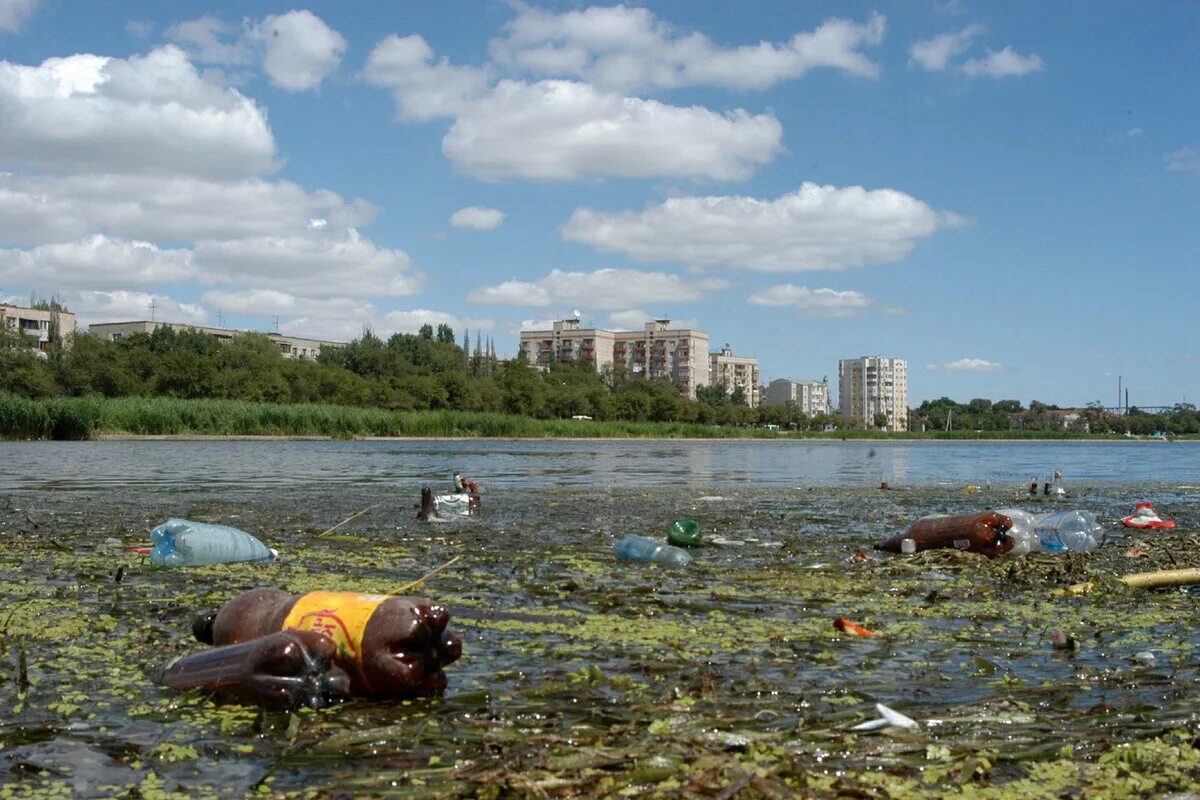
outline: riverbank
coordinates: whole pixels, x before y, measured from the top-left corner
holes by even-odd
[[[621,420],[543,419],[504,414],[460,411],[431,411],[409,412],[335,405],[255,403],[230,400],[125,397],[121,398],[85,397],[36,400],[0,395],[0,439],[25,439],[84,440],[117,437],[202,437],[305,439],[519,438],[594,439],[633,438],[658,439],[861,439],[884,440],[1049,440],[1128,441],[1120,435],[1088,436],[1069,431],[972,431],[890,432],[854,430],[784,433],[762,428],[730,427],[678,422],[641,422]]]

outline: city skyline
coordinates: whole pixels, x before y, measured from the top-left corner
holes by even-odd
[[[1133,16],[1117,2],[994,7],[966,2],[761,4],[731,18],[721,6],[662,2],[631,5],[484,2],[461,9],[262,3],[249,18],[240,4],[215,2],[88,4],[0,0],[0,303],[57,294],[87,323],[145,319],[150,301],[171,322],[263,329],[322,339],[349,340],[368,325],[381,335],[444,323],[495,339],[503,355],[515,354],[521,329],[543,329],[576,311],[602,328],[636,330],[657,317],[698,328],[758,361],[761,380],[831,376],[839,360],[881,354],[907,359],[910,404],[940,397],[1039,400],[1064,406],[1115,405],[1119,375],[1136,406],[1197,400],[1200,381],[1188,304],[1200,284],[1189,258],[1200,243],[1200,129],[1190,75],[1200,8],[1150,3]]]

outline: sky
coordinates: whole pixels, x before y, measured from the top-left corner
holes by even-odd
[[[881,354],[909,361],[909,405],[943,396],[1116,406],[1119,376],[1134,406],[1200,401],[1200,347],[1193,308],[1200,298],[1200,5],[1186,2],[1055,2],[760,2],[736,4],[695,0],[616,5],[556,2],[388,2],[240,3],[139,0],[0,0],[0,302],[60,295],[81,323],[158,318],[348,341],[368,328],[383,336],[443,323],[494,339],[499,354],[515,354],[520,331],[578,314],[585,325],[628,330],[660,317],[709,332],[711,346],[758,357],[761,378],[836,379],[839,359]]]

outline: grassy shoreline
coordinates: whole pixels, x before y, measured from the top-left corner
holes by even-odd
[[[537,439],[542,438],[583,439],[641,438],[652,439],[687,439],[832,440],[861,439],[883,440],[1016,441],[1051,440],[1128,441],[1127,437],[1110,435],[1089,436],[1069,431],[946,431],[893,433],[857,430],[780,433],[759,428],[720,427],[693,423],[538,419],[506,414],[457,411],[394,412],[380,409],[318,404],[273,404],[226,400],[124,397],[120,398],[87,397],[34,400],[0,394],[0,439],[53,440],[89,440],[115,437],[368,439],[477,438]]]

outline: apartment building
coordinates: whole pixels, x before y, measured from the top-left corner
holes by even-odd
[[[783,406],[793,402],[799,411],[809,416],[820,414],[830,415],[832,411],[828,380],[796,381],[791,379],[781,378],[773,381],[767,386],[762,405],[771,406]]]
[[[46,309],[30,308],[0,303],[0,325],[10,330],[24,334],[30,341],[31,348],[43,353],[49,350],[52,339],[56,340],[61,344],[65,344],[75,329],[75,314],[65,311]]]
[[[736,388],[741,388],[748,406],[752,408],[759,406],[761,398],[757,357],[748,356],[735,356],[730,346],[727,342],[720,352],[710,352],[709,376],[712,385],[723,385],[728,393],[732,393]]]
[[[876,413],[883,412],[887,418],[886,431],[903,431],[907,429],[907,362],[902,359],[876,356],[839,360],[839,412],[844,419],[857,422],[859,428],[873,428]]]
[[[614,331],[581,327],[578,318],[554,321],[550,330],[521,331],[520,348],[530,363],[542,369],[548,369],[551,364],[577,361],[587,363],[599,372],[607,363],[617,367],[625,367],[631,376],[649,380],[666,379],[680,386],[682,394],[694,400],[697,387],[709,384],[708,333],[698,330],[672,328],[668,319],[661,319],[646,323],[642,331]]]
[[[189,331],[200,332],[220,341],[227,342],[236,336],[252,332],[240,330],[179,323],[154,321],[132,321],[128,322],[100,323],[89,325],[89,333],[105,340],[114,341],[140,333],[148,334],[160,327],[167,327],[178,332]],[[274,332],[262,334],[278,347],[284,358],[316,358],[324,347],[342,347],[346,343],[283,335]]]

